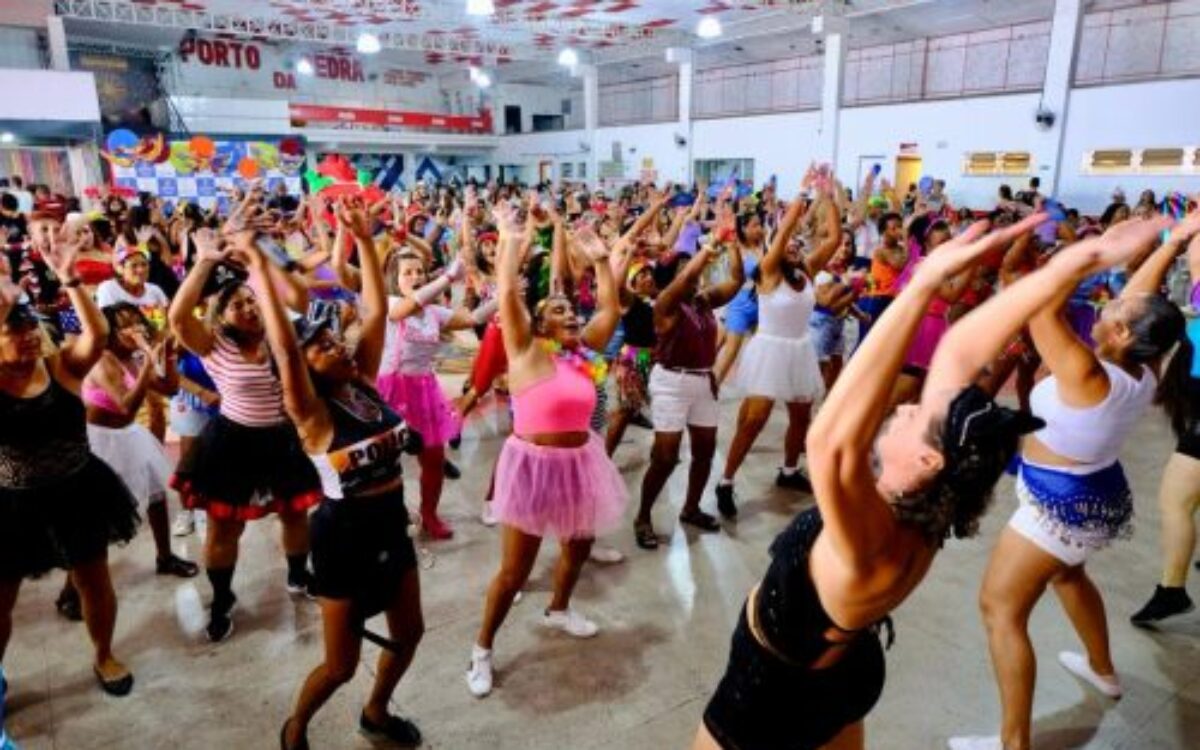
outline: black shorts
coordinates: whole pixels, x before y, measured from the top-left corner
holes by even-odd
[[[202,509],[216,519],[245,521],[261,518],[271,513],[304,511],[318,504],[323,497],[319,478],[311,461],[303,451],[295,429],[291,422],[269,427],[246,427],[218,414],[207,423],[191,448],[181,459],[171,482],[172,488],[179,492],[184,506],[189,509]]]
[[[0,488],[0,580],[12,581],[41,575],[55,568],[69,569],[99,558],[111,543],[123,543],[132,539],[140,522],[137,503],[123,482],[104,461],[91,454],[83,468],[50,485],[26,489]]]
[[[416,567],[415,547],[408,534],[409,518],[403,499],[402,488],[383,496],[340,500],[326,499],[311,516],[310,525],[311,552],[314,575],[313,594],[332,599],[350,599],[354,601],[357,616],[367,619],[384,610],[394,601],[402,578]]]
[[[885,662],[878,636],[872,631],[863,632],[847,647],[839,660],[828,668],[817,670],[785,663],[760,645],[749,630],[745,607],[733,634],[729,662],[725,673],[704,713],[704,724],[719,746],[727,750],[815,750],[827,744],[845,728],[863,719],[879,699],[885,679]]]

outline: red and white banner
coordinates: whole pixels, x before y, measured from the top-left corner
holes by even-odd
[[[448,115],[420,112],[378,110],[291,103],[290,116],[293,123],[335,123],[384,127],[400,127],[427,128],[458,132],[487,133],[492,131],[492,118],[489,110],[475,116]]]

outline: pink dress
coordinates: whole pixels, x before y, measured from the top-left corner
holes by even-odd
[[[386,402],[403,417],[410,427],[420,434],[426,447],[442,446],[461,432],[461,420],[443,393],[433,369],[434,359],[441,347],[441,331],[452,316],[452,311],[441,305],[430,305],[401,321],[388,321],[383,358],[377,381],[377,389]]]

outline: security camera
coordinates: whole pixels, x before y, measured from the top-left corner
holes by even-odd
[[[679,134],[675,134],[674,139],[676,146],[682,148],[687,145],[687,139],[683,135]]]
[[[1044,130],[1048,130],[1052,128],[1056,120],[1055,113],[1047,109],[1039,109],[1035,114],[1035,121],[1039,128]]]

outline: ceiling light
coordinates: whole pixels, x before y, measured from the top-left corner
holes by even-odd
[[[719,20],[714,16],[705,16],[699,23],[696,30],[697,36],[703,39],[712,39],[721,36],[723,32]]]
[[[15,135],[11,132],[4,132],[0,134],[0,143],[11,143],[15,141]]]
[[[466,5],[466,14],[473,16],[492,16],[495,12],[495,8],[493,0],[467,0]]]
[[[358,36],[356,46],[357,51],[362,54],[375,54],[381,51],[381,43],[379,37],[371,33],[364,32]]]
[[[470,66],[469,69],[470,80],[477,86],[484,89],[489,88],[492,83],[490,75],[485,71],[475,66]]]
[[[301,75],[310,76],[314,74],[314,67],[310,60],[306,58],[301,58],[295,65],[296,72]]]
[[[558,64],[567,67],[575,67],[579,61],[578,55],[574,49],[566,48],[559,53],[557,60]]]

